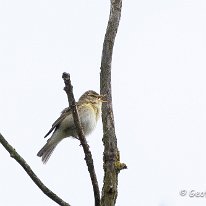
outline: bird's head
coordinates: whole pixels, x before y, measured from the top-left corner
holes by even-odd
[[[104,100],[105,96],[106,95],[101,95],[96,92],[92,90],[90,90],[86,91],[79,99],[79,102],[88,102],[86,103],[90,102],[94,104],[101,104],[103,102],[107,102]]]

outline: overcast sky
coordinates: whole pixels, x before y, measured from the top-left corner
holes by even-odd
[[[116,206],[130,205],[135,206],[203,206],[206,202],[206,197],[189,197],[190,191],[201,192],[206,192],[206,59],[206,0],[148,0],[144,1],[124,0],[121,21],[115,44],[112,68],[112,79],[113,103],[118,144],[121,154],[121,160],[128,165],[128,169],[121,172],[119,176],[119,193]],[[43,0],[29,1],[23,0],[15,1],[0,0],[0,9],[0,131],[9,142],[14,146],[45,184],[62,198],[73,206],[88,205],[94,205],[92,186],[84,159],[83,151],[77,140],[66,139],[59,144],[48,163],[44,166],[36,154],[46,141],[43,137],[64,108],[68,106],[67,98],[63,90],[62,72],[70,72],[76,99],[89,88],[99,92],[99,79],[102,45],[109,13],[109,1],[82,0],[76,1],[68,1]],[[5,149],[0,144],[0,205],[9,206],[35,206],[39,205],[52,206],[57,205],[43,194],[22,169],[9,155]],[[88,138],[94,161],[99,183],[101,188],[103,179],[102,158],[103,148],[102,141],[102,125],[100,120],[97,128]],[[186,190],[187,194],[183,198],[179,194],[181,190]]]

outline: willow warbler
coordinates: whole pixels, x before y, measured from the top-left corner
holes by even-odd
[[[46,163],[50,157],[52,153],[58,144],[61,140],[67,137],[73,137],[78,138],[77,133],[73,119],[72,112],[70,107],[68,107],[63,110],[59,118],[53,123],[52,127],[49,131],[45,136],[46,137],[54,130],[53,134],[52,135],[47,141],[47,142],[43,147],[37,154],[37,156],[41,157],[43,163]],[[84,93],[79,99],[80,100],[76,103],[79,116],[80,120],[85,136],[86,136],[91,133],[94,129],[96,125],[100,115],[101,107],[103,101],[104,103],[103,97],[105,96],[97,94],[95,91],[89,90]]]

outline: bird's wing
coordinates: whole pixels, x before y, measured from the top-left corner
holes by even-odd
[[[59,127],[58,126],[65,118],[67,116],[71,113],[71,109],[72,108],[68,107],[66,108],[62,111],[60,116],[52,125],[52,127],[44,137],[45,139],[55,128]]]

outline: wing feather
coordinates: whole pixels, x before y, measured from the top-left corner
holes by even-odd
[[[45,138],[55,129],[59,126],[59,125],[66,117],[67,116],[71,113],[71,109],[72,108],[68,107],[66,108],[62,111],[60,116],[52,125],[52,127],[47,133],[44,137]]]

